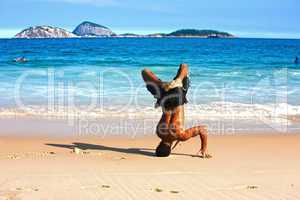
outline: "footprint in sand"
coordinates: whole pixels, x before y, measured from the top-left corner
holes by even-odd
[[[102,185],[101,188],[110,188],[110,186],[108,185]]]
[[[170,193],[176,194],[181,193],[179,191],[175,190],[171,190]]]
[[[230,187],[224,188],[220,188],[215,190],[246,190],[244,189],[251,190],[255,190],[259,188],[259,186],[255,185],[239,185]]]
[[[159,188],[156,188],[152,191],[159,192],[163,192],[163,189]]]
[[[36,192],[40,190],[37,188],[27,188],[23,187],[25,188],[19,187],[15,188],[16,191],[30,192],[34,192],[32,191]]]
[[[151,189],[151,191],[158,192],[159,192],[159,193],[164,191],[164,190],[158,187],[157,188]],[[177,190],[170,190],[169,192],[173,194],[177,194],[181,192]]]
[[[106,185],[102,184],[104,185],[95,185],[81,186],[81,189],[97,189],[99,188],[104,189],[108,189],[112,187],[110,185]]]
[[[248,185],[247,188],[248,189],[252,190],[257,189],[258,189],[258,186],[254,185]]]
[[[126,160],[128,158],[123,156],[122,156],[118,156],[113,158],[115,160]]]

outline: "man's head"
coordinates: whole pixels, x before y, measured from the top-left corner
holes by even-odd
[[[171,144],[166,143],[162,141],[161,141],[159,145],[157,146],[156,151],[156,156],[159,157],[168,157],[170,155],[171,151]]]

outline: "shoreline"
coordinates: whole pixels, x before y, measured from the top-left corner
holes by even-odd
[[[95,137],[79,138],[26,138],[0,137],[0,192],[0,197],[15,199],[100,199],[106,198],[115,199],[137,199],[141,198],[148,199],[238,199],[288,199],[295,200],[300,198],[300,176],[299,169],[300,165],[299,148],[300,135],[236,135],[234,136],[210,136],[209,141],[209,151],[214,158],[208,159],[203,159],[194,156],[200,145],[199,138],[192,139],[184,143],[180,143],[170,156],[166,158],[158,158],[154,156],[154,150],[159,140],[155,137],[150,137],[130,139],[126,138],[99,138]],[[81,149],[79,154],[73,153],[74,146]]]
[[[38,106],[25,110],[14,108],[0,108],[0,128],[3,130],[1,135],[6,131],[8,135],[12,134],[19,135],[25,135],[29,133],[38,135],[45,131],[42,135],[71,135],[69,136],[80,135],[86,136],[93,135],[101,136],[112,135],[123,135],[131,137],[133,136],[154,135],[157,123],[161,116],[161,109],[155,109],[151,106],[145,107],[130,107],[124,108],[122,112],[116,107],[98,108],[86,110],[78,110],[74,108],[66,107],[61,107],[49,109],[47,107]],[[232,103],[213,103],[209,105],[191,105],[189,104],[185,106],[185,123],[187,128],[199,125],[206,125],[212,135],[237,134],[243,133],[274,132],[284,134],[288,134],[300,132],[300,123],[299,106],[295,106],[282,104],[278,105],[264,105]]]
[[[77,118],[48,118],[17,117],[9,118],[0,118],[0,129],[1,127],[0,137],[4,136],[27,137],[52,137],[56,138],[71,137],[88,137],[93,136],[101,138],[112,137],[139,138],[147,136],[155,136],[156,128],[159,118],[140,118],[113,117],[97,118],[91,119],[78,116]],[[231,135],[248,135],[257,134],[261,135],[274,133],[275,134],[290,135],[300,133],[300,129],[298,123],[290,124],[267,123],[259,120],[226,119],[220,118],[220,120],[209,120],[187,119],[185,123],[185,128],[201,125],[207,126],[210,135],[214,136]]]

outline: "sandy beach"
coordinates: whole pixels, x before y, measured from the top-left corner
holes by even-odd
[[[300,199],[300,175],[299,171],[300,165],[300,134],[278,135],[270,133],[266,135],[257,134],[245,135],[210,136],[209,141],[209,150],[214,158],[204,159],[193,156],[199,148],[200,142],[198,138],[179,145],[169,158],[158,158],[154,156],[154,149],[159,141],[156,137],[130,138],[114,137],[101,138],[93,137],[85,138],[63,137],[0,137],[0,199],[116,199],[292,199]]]

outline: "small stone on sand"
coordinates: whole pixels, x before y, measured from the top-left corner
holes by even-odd
[[[253,190],[254,189],[258,189],[258,186],[252,185],[248,186],[247,185],[247,189]]]
[[[114,159],[119,160],[124,160],[128,158],[121,156],[119,156],[121,157],[117,156],[119,157],[114,157]]]
[[[173,190],[171,190],[170,193],[174,193],[175,194],[179,193],[179,191]]]
[[[159,188],[155,188],[155,190],[153,191],[158,192],[163,192],[163,190]]]
[[[74,147],[73,152],[76,154],[80,154],[81,153],[81,149],[80,149],[76,147]]]
[[[110,188],[110,186],[108,185],[103,185],[100,187],[105,188]]]

